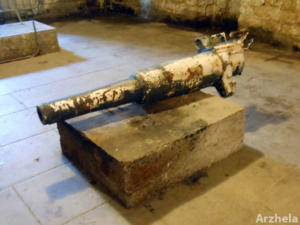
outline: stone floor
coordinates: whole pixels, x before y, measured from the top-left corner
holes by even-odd
[[[257,43],[254,49],[246,53],[247,63],[243,75],[237,78],[237,92],[230,100],[245,105],[247,114],[245,145],[242,150],[208,169],[198,181],[191,183],[181,183],[160,194],[153,200],[131,210],[124,209],[104,192],[75,168],[61,154],[56,125],[42,126],[35,112],[35,106],[40,103],[85,91],[126,78],[133,72],[166,61],[195,54],[193,40],[200,34],[196,31],[170,26],[165,24],[139,22],[129,18],[112,18],[58,22],[51,24],[57,28],[59,41],[61,48],[60,52],[0,65],[0,219],[0,224],[53,225],[67,224],[72,225],[126,224],[189,225],[198,224],[256,224],[257,215],[271,216],[276,213],[280,216],[286,216],[290,213],[300,219],[300,87],[300,58],[290,53],[277,50]],[[207,88],[205,92],[217,94],[213,88]]]

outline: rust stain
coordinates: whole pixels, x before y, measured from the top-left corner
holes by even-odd
[[[219,60],[215,59],[212,63],[213,68],[214,67],[218,67],[219,63]]]
[[[244,54],[243,44],[244,38],[241,39],[232,40],[232,42],[220,43],[208,52],[204,52],[199,55],[187,58],[180,61],[136,73],[135,75],[128,79],[112,86],[102,88],[76,96],[72,96],[68,98],[44,104],[38,107],[38,114],[43,124],[49,124],[84,114],[97,109],[105,109],[114,106],[120,105],[134,101],[141,103],[148,103],[161,100],[168,97],[184,94],[188,92],[192,92],[208,86],[215,86],[222,97],[230,96],[234,93],[236,82],[231,77],[235,75],[240,75],[242,71],[244,63],[243,52]],[[222,34],[212,36],[217,37],[224,36]],[[233,53],[235,57],[231,57]]]
[[[190,80],[204,76],[203,75],[203,70],[202,65],[197,65],[199,66],[193,67],[188,68],[187,72],[188,74],[187,80]]]
[[[101,98],[101,102],[102,100],[105,104],[107,100],[107,98],[106,94],[111,90],[109,89],[105,91],[104,90],[102,97]]]
[[[113,95],[112,100],[115,101],[115,96],[119,93],[115,90],[113,90]]]
[[[169,71],[165,71],[167,70],[163,71],[163,75],[168,82],[168,83],[172,83],[174,75],[174,74]]]

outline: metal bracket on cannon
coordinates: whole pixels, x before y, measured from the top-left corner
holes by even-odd
[[[247,37],[249,32],[245,30],[241,30],[229,33],[229,40],[224,32],[216,34],[209,36],[205,35],[200,37],[195,40],[195,43],[198,49],[198,53],[213,52],[219,57],[222,62],[223,66],[223,73],[221,79],[217,81],[214,85],[222,97],[230,96],[235,92],[236,86],[236,81],[232,77],[236,75],[241,75],[244,65],[244,50],[248,50],[253,42],[253,39],[250,39],[246,47],[244,47]]]

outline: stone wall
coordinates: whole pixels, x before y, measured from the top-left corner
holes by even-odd
[[[273,43],[274,44],[281,44],[293,47],[295,49],[300,49],[300,0],[242,0],[241,3],[239,20],[238,20],[240,27],[244,27],[249,28],[252,33],[260,39],[264,41]]]
[[[163,19],[167,18],[173,21],[180,21],[182,22],[191,21],[195,22],[207,19],[217,22],[221,22],[225,19],[232,19],[238,21],[239,27],[244,28],[248,28],[256,39],[276,45],[282,45],[292,47],[298,51],[300,48],[300,0],[113,0],[114,4],[118,4],[132,9],[136,14],[154,18]]]
[[[41,12],[41,16],[46,17],[52,17],[66,15],[74,13],[78,13],[80,8],[84,6],[86,2],[86,0],[44,0],[44,3]]]
[[[176,22],[197,22],[209,19],[214,22],[221,22],[227,19],[238,21],[240,27],[249,28],[252,34],[258,39],[273,44],[280,44],[291,47],[298,50],[300,49],[300,0],[42,0],[43,4],[38,18],[51,18],[64,17],[75,14],[84,15],[88,15],[92,9],[104,7],[112,7],[112,9],[129,9],[137,15],[141,15],[145,17],[163,20],[167,19]],[[5,8],[6,4],[14,1],[6,0],[0,0],[1,6]],[[15,13],[9,16],[16,17]],[[18,0],[21,2],[31,0]]]
[[[53,18],[60,17],[72,14],[76,14],[83,10],[85,6],[87,1],[85,0],[44,0],[41,9],[39,17],[42,18]]]
[[[119,5],[130,8],[138,15],[142,15],[146,17],[149,17],[161,19],[169,18],[173,21],[193,21],[197,20],[200,21],[209,18],[213,20],[224,19],[224,18],[237,19],[239,12],[240,4],[240,0],[113,0],[114,5]]]
[[[88,5],[98,4],[98,0],[41,0],[42,3],[39,11],[38,18],[53,18],[64,17],[70,15],[82,13],[88,13]],[[5,9],[3,10],[9,9],[16,8],[14,1],[8,0],[0,0],[0,8]],[[31,1],[34,3],[38,1],[36,0],[17,0],[17,8],[22,9],[31,7],[30,2]],[[9,13],[4,14],[6,18],[16,18],[16,14],[13,12]],[[30,11],[24,11],[20,11],[22,17],[25,17],[26,13],[31,19],[32,15]]]

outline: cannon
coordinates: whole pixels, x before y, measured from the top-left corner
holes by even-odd
[[[194,56],[185,58],[158,66],[150,69],[138,72],[132,75],[126,80],[81,94],[47,103],[37,106],[37,111],[40,119],[43,124],[50,124],[88,113],[97,110],[105,109],[132,102],[136,102],[145,104],[161,100],[170,97],[185,94],[196,91],[209,86],[214,86],[222,97],[231,96],[235,91],[236,83],[233,79],[233,76],[241,74],[243,70],[245,61],[244,56],[244,50],[248,48],[253,41],[250,41],[247,47],[243,46],[249,32],[245,31],[230,32],[228,40],[226,34],[222,33],[210,36],[204,36],[196,39],[195,42],[198,49],[198,54]]]

